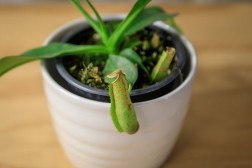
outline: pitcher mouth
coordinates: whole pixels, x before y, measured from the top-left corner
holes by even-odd
[[[62,59],[56,58],[44,61],[44,64],[48,72],[57,83],[64,88],[69,91],[79,96],[93,100],[103,102],[110,102],[109,94],[107,90],[98,89],[86,85],[82,83],[70,75],[62,63]],[[178,87],[182,83],[179,76],[181,72],[178,70],[174,70],[171,74],[161,81],[147,87],[139,89],[132,90],[130,95],[133,102],[141,102],[151,100],[162,96],[172,91]],[[159,24],[158,26],[154,26],[154,28],[158,28],[162,30],[167,36],[171,36],[173,40],[174,46],[176,49],[179,60],[182,60],[179,65],[181,69],[185,79],[188,74],[190,69],[189,52],[182,39],[181,40],[181,36],[176,33],[168,28],[167,28],[165,24]],[[84,22],[82,22],[82,27],[74,30],[74,26],[70,27],[74,31],[65,35],[64,37],[57,37],[58,41],[65,42],[77,34],[83,32],[87,28],[87,24],[83,26]]]

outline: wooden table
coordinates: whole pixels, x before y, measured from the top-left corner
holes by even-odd
[[[222,4],[220,5],[200,5],[164,6],[167,11],[178,11],[182,14],[177,18],[178,22],[183,28],[185,33],[196,47],[199,61],[199,66],[190,108],[186,121],[175,148],[171,156],[164,165],[165,168],[252,168],[252,162],[252,34],[252,4]],[[43,92],[42,82],[38,61],[16,69],[0,79],[0,168],[73,168],[65,156],[56,138],[50,119]],[[41,5],[0,6],[0,56],[9,55],[20,53],[30,48],[41,45],[44,39],[57,27],[73,19],[81,17],[71,4],[39,4]],[[96,4],[97,8],[103,13],[127,12],[131,5],[118,3],[113,4],[113,9],[109,4],[101,3]]]

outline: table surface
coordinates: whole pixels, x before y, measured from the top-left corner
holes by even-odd
[[[195,46],[198,54],[199,65],[188,115],[181,133],[173,152],[163,167],[168,168],[214,168],[252,168],[252,162],[252,44],[252,38],[251,34],[252,26],[252,4],[222,4],[220,5],[200,5],[162,6],[168,11],[179,11],[181,15],[177,19],[178,23],[182,26],[185,33]],[[43,92],[42,81],[38,62],[34,62],[16,69],[1,78],[0,91],[0,167],[7,168],[73,168],[61,149],[51,123]],[[17,54],[33,47],[41,45],[43,41],[54,29],[71,20],[82,16],[69,4],[40,4],[38,5],[0,6],[0,56]],[[131,5],[117,2],[111,8],[110,4],[100,3],[95,4],[100,12],[105,13],[127,12]]]

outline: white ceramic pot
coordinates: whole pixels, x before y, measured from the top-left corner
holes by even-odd
[[[70,92],[62,87],[51,77],[42,63],[42,73],[44,81],[44,86],[52,118],[59,140],[64,149],[66,154],[74,165],[79,168],[156,168],[164,163],[171,151],[176,141],[186,115],[191,95],[193,82],[196,70],[197,61],[195,52],[190,42],[185,37],[180,36],[190,55],[190,69],[187,77],[181,85],[171,92],[161,97],[151,100],[142,102],[134,103],[138,120],[140,124],[140,129],[136,134],[132,135],[117,132],[112,122],[110,115],[110,103],[96,101],[81,97]],[[45,44],[58,40],[58,38],[68,32],[74,27],[79,27],[83,25],[83,20],[77,20],[62,27],[55,32],[46,40]],[[157,25],[164,23],[156,22]],[[166,29],[170,29],[167,25]]]

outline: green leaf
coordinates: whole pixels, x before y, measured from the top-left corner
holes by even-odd
[[[116,70],[121,69],[125,75],[128,82],[132,87],[136,81],[138,76],[138,72],[137,69],[131,61],[126,58],[122,57],[123,56],[110,55],[107,60],[105,66],[104,70],[103,71],[104,77],[105,75],[105,80],[107,83],[111,83],[113,81],[107,77],[106,76],[111,73],[115,71]]]
[[[33,49],[30,50],[20,55],[25,56],[34,57],[47,58],[51,58],[56,56],[71,55],[90,54],[96,54],[94,53],[101,54],[107,54],[108,52],[108,51],[104,46],[100,45],[80,45],[61,43],[51,43],[51,44]]]
[[[123,50],[120,52],[120,55],[128,59],[132,62],[138,64],[149,76],[149,73],[145,66],[143,65],[141,57],[132,49],[131,48],[127,48]]]
[[[137,132],[139,128],[139,125],[135,111],[134,106],[130,98],[130,95],[127,80],[126,82],[125,74],[119,69],[108,75],[108,77],[113,79],[113,81],[110,85],[109,90],[110,88],[110,97],[112,101],[111,104],[111,116],[114,123],[119,132],[123,131],[129,134],[133,134]]]
[[[120,41],[122,40],[124,32],[125,32],[132,23],[134,20],[144,8],[151,0],[138,0],[134,5],[133,7],[127,16],[121,23],[113,33],[110,38],[109,40],[109,44],[111,48],[112,52],[115,52],[116,48],[119,44]]]
[[[7,72],[16,67],[21,65],[38,59],[31,57],[12,56],[8,56],[8,57],[1,58],[0,61],[0,78],[3,75]]]
[[[99,26],[100,26],[101,34],[100,34],[105,45],[106,44],[107,46],[108,38],[108,31],[104,23],[105,22],[103,22],[101,17],[92,4],[89,0],[86,0],[88,3],[90,7],[93,11],[95,14],[96,15]]]
[[[143,42],[138,39],[131,39],[129,40],[125,40],[123,43],[122,49],[123,48],[136,48],[136,47],[141,45],[142,43]]]
[[[172,14],[167,13],[162,9],[159,7],[153,6],[151,7],[145,8],[135,19],[131,24],[126,31],[125,30],[124,36],[127,36],[132,34],[144,28],[149,25],[150,25],[156,21],[165,20],[173,20],[173,18],[178,14],[174,13],[170,13]]]
[[[121,21],[122,20],[112,20],[108,22],[107,21],[106,26],[108,30],[109,34],[112,34],[116,28],[120,25]]]
[[[107,49],[103,46],[94,45],[94,46],[75,45],[73,44],[53,43],[49,44],[49,45],[33,49],[23,53],[23,54],[15,56],[8,56],[0,59],[0,76],[1,76],[10,70],[18,66],[35,60],[52,58],[61,56],[70,55],[91,54],[91,53],[100,54],[106,54],[108,53]]]
[[[79,1],[80,0],[71,0],[73,4],[78,8],[76,9],[80,9],[79,10],[84,16],[88,22],[97,33],[102,36],[102,31],[99,26],[99,25],[89,14],[82,6]]]
[[[165,22],[176,30],[177,32],[182,34],[183,32],[181,28],[179,27],[174,18],[169,18],[165,20]]]

